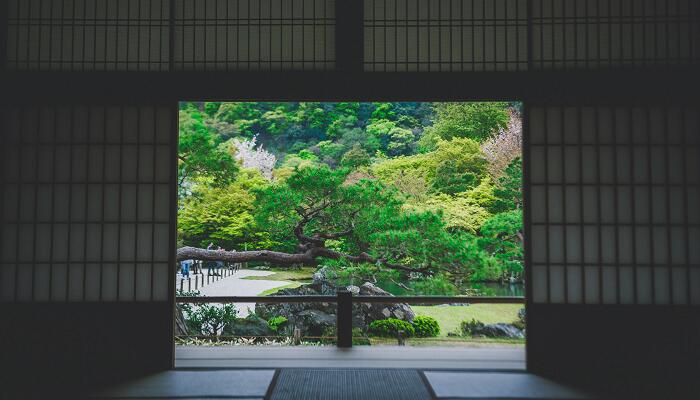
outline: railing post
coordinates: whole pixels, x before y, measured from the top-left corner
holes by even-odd
[[[352,348],[352,293],[345,289],[339,289],[337,293],[336,334],[337,332],[337,347],[342,348]]]

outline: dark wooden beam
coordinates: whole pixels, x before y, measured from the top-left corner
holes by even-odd
[[[697,92],[690,83],[697,77],[697,71],[692,69],[665,72],[643,71],[569,72],[546,71],[538,72],[420,73],[270,72],[241,72],[237,73],[199,72],[148,73],[130,72],[7,72],[0,78],[1,96],[5,103],[40,102],[140,103],[167,102],[183,100],[198,101],[452,101],[481,100],[571,101],[600,105],[608,102],[623,101],[627,104],[639,101],[657,101],[661,103],[697,99]]]
[[[363,67],[364,31],[364,0],[342,0],[335,2],[336,12],[335,36],[336,40],[335,50],[336,58],[336,70],[348,73],[351,72],[361,72]]]

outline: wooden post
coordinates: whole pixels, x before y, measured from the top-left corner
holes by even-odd
[[[401,330],[400,329],[397,333],[398,345],[401,346],[405,346],[405,331]]]
[[[337,347],[342,348],[352,348],[352,293],[345,289],[339,289],[337,293],[336,333],[337,335]]]
[[[301,331],[300,329],[295,327],[293,333],[293,345],[300,345],[301,343]]]

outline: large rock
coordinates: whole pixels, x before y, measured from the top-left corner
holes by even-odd
[[[250,315],[245,318],[239,318],[230,326],[225,329],[224,333],[225,335],[240,336],[270,336],[275,334],[269,329],[268,322],[256,315]]]
[[[302,331],[302,335],[307,336],[323,336],[325,332],[327,332],[328,328],[333,328],[336,324],[336,316],[322,311],[312,309],[308,309],[297,313],[295,320],[295,326],[300,327],[298,326],[306,327],[306,329]]]
[[[335,326],[336,320],[336,303],[288,303],[284,304],[256,304],[255,313],[263,319],[269,319],[276,316],[285,316],[289,322],[286,326],[286,330],[300,329],[303,336],[321,336],[327,328]],[[353,303],[353,327],[366,331],[370,323],[378,319],[397,318],[405,321],[412,322],[415,315],[409,304]],[[333,283],[331,272],[324,266],[313,275],[313,283],[296,288],[279,290],[276,295],[328,295],[335,296],[340,288]],[[349,286],[345,288],[355,295],[378,296],[392,296],[391,294],[371,283],[367,282],[359,286]]]
[[[522,338],[525,336],[521,330],[510,324],[500,323],[496,324],[488,324],[481,326],[476,327],[472,329],[471,334],[474,336],[482,336],[496,338]]]
[[[367,325],[373,321],[379,319],[393,318],[411,322],[413,321],[415,314],[409,305],[404,303],[393,304],[385,303],[359,303],[366,320],[368,320]],[[384,290],[369,282],[365,282],[359,289],[359,294],[365,296],[393,296]]]

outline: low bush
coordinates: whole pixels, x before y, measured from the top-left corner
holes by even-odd
[[[467,336],[467,335],[471,335],[474,330],[484,327],[484,323],[481,322],[475,319],[473,319],[469,321],[462,321],[460,324],[460,328],[462,335]]]
[[[413,321],[413,328],[414,328],[416,337],[435,337],[439,335],[440,331],[440,327],[438,322],[435,318],[428,316],[416,316]]]
[[[207,304],[204,304],[192,307],[189,311],[185,311],[185,320],[189,330],[195,334],[209,336],[219,336],[227,326],[235,322],[236,318],[236,309],[232,304],[228,304],[220,306]]]
[[[410,323],[399,319],[389,318],[390,319],[376,320],[370,323],[369,328],[370,334],[381,337],[397,337],[399,331],[403,331],[407,337],[415,336],[415,329]]]
[[[277,316],[270,318],[267,322],[268,326],[272,332],[277,332],[280,327],[288,322],[287,318],[283,316]]]
[[[363,332],[361,328],[357,327],[352,327],[352,345],[369,345],[371,344],[367,335]],[[335,326],[331,326],[326,328],[323,332],[323,336],[327,337],[331,337],[335,338],[337,335],[337,331]],[[322,339],[318,342],[325,344],[335,344],[335,339]]]

